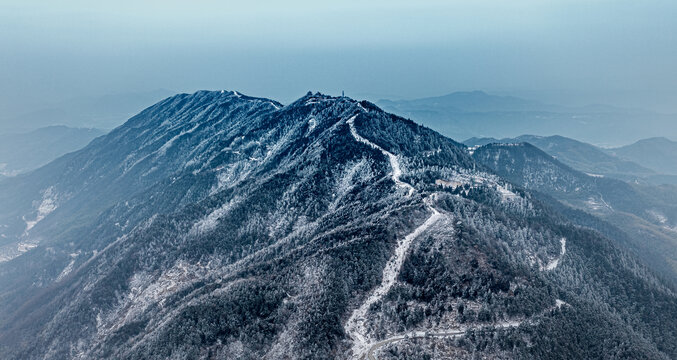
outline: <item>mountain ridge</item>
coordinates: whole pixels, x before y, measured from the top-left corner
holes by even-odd
[[[606,150],[593,145],[562,136],[557,135],[549,136],[521,135],[514,138],[497,139],[493,138],[471,138],[464,141],[467,146],[481,146],[493,143],[515,143],[526,142],[534,145],[564,163],[580,171],[590,174],[596,174],[623,179],[629,181],[648,181],[657,175],[656,171],[646,168],[638,163],[623,159],[613,155]]]
[[[615,148],[606,149],[607,152],[616,156],[633,161],[642,161],[648,167],[658,172],[673,175],[677,175],[677,142],[664,137],[654,137],[640,140],[629,145]]]
[[[528,143],[516,144],[505,144],[493,143],[476,148],[472,156],[507,179],[526,188],[547,194],[574,208],[586,211],[608,221],[631,235],[628,240],[635,243],[635,250],[649,262],[655,264],[673,283],[677,284],[677,270],[671,260],[677,255],[674,251],[677,237],[673,230],[677,215],[677,208],[674,207],[670,194],[677,194],[673,189],[668,187],[662,192],[660,187],[647,187],[631,184],[618,180],[585,173],[572,169],[533,145]]]
[[[540,358],[557,343],[571,349],[561,354],[594,358],[609,353],[664,359],[675,354],[671,324],[652,313],[676,314],[673,291],[609,238],[572,225],[523,189],[503,179],[470,157],[464,146],[425,127],[382,110],[369,102],[311,93],[284,107],[273,101],[225,91],[175,95],[143,111],[106,136],[31,173],[3,181],[0,191],[0,231],[3,245],[26,250],[0,264],[0,350],[11,359],[114,358],[118,359],[207,358],[358,358],[366,355],[393,358],[413,348],[403,334],[435,333],[449,343],[449,352],[469,359],[477,350],[486,356]],[[578,326],[590,335],[575,339],[556,330]],[[611,340],[592,347],[598,331]],[[627,308],[632,301],[642,305],[639,309]]]

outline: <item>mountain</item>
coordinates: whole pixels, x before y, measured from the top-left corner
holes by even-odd
[[[65,154],[82,148],[93,139],[106,133],[98,129],[72,128],[61,126],[52,126],[25,133],[0,135],[0,175],[9,176],[35,169]]]
[[[668,139],[664,137],[656,137],[638,141],[630,145],[616,148],[608,149],[608,152],[616,156],[640,163],[656,172],[664,174],[677,175],[677,142]]]
[[[503,177],[528,189],[535,190],[548,195],[576,209],[580,209],[604,219],[629,234],[625,239],[639,256],[677,284],[677,202],[677,187],[668,185],[664,186],[644,186],[629,184],[620,180],[605,178],[599,175],[584,174],[565,165],[529,143],[517,144],[490,144],[474,149],[473,157]]]
[[[153,90],[155,91],[122,93],[88,97],[74,98],[58,102],[36,106],[33,110],[20,113],[12,113],[0,115],[0,134],[31,132],[40,128],[49,127],[59,125],[77,128],[95,128],[108,130],[119,126],[127,119],[152,104],[173,94],[170,90]]]
[[[579,171],[589,174],[596,174],[634,182],[662,183],[666,181],[672,183],[672,177],[660,174],[639,164],[644,162],[635,162],[623,159],[608,153],[606,150],[590,144],[561,136],[548,136],[522,135],[515,138],[505,138],[501,139],[489,138],[471,138],[464,141],[467,146],[474,147],[495,143],[509,144],[527,142],[537,147],[566,165]]]
[[[634,141],[638,138],[655,136],[659,134],[677,137],[674,122],[677,116],[653,113],[649,111],[626,109],[600,105],[580,107],[570,107],[546,104],[535,101],[508,96],[498,96],[479,91],[457,92],[445,96],[408,100],[381,100],[377,103],[387,111],[414,119],[452,138],[491,137],[499,138],[514,137],[527,133],[545,136],[555,134],[599,145],[616,146]]]
[[[6,359],[196,359],[219,358],[256,359],[377,358],[599,358],[604,357],[666,359],[677,357],[677,295],[673,286],[659,277],[627,249],[622,233],[608,235],[570,221],[566,209],[508,182],[471,158],[463,145],[404,118],[384,112],[370,102],[310,93],[288,105],[235,92],[200,92],[170,97],[136,115],[115,130],[35,171],[0,181],[0,237],[4,262],[0,262],[0,350]]]

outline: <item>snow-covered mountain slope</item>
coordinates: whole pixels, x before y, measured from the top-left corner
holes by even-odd
[[[622,181],[593,174],[586,174],[572,169],[528,143],[516,144],[489,144],[475,149],[473,157],[505,178],[528,189],[535,190],[554,197],[568,205],[595,215],[610,222],[630,234],[627,241],[633,244],[632,248],[667,277],[677,284],[677,234],[674,230],[677,223],[677,207],[675,203],[677,192],[673,186],[651,186],[630,184]]]
[[[0,350],[8,359],[188,359],[215,358],[266,359],[391,357],[413,350],[404,336],[411,333],[424,344],[417,357],[441,351],[435,344],[443,344],[446,355],[479,353],[489,357],[543,358],[555,346],[562,346],[561,356],[592,358],[612,353],[627,357],[668,358],[677,355],[675,324],[668,320],[677,314],[677,303],[674,291],[607,236],[571,224],[562,215],[472,160],[463,146],[413,122],[384,112],[371,103],[311,93],[288,105],[227,91],[176,95],[150,107],[101,139],[32,173],[4,181],[0,190],[0,229],[5,259],[0,265]],[[570,328],[587,335],[572,338]]]
[[[561,136],[548,136],[522,135],[515,138],[496,139],[492,138],[471,138],[464,141],[467,146],[476,147],[496,143],[508,144],[523,143],[528,143],[537,147],[569,167],[585,173],[602,175],[627,181],[646,182],[654,182],[666,179],[665,175],[660,175],[656,172],[640,165],[642,162],[637,163],[619,158],[609,154],[605,150],[590,144]]]

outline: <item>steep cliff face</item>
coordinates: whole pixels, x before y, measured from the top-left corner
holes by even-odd
[[[463,146],[415,123],[387,113],[369,103],[311,93],[289,105],[224,91],[177,95],[147,109],[105,137],[34,172],[2,183],[0,213],[4,262],[0,264],[0,348],[10,358],[158,358],[326,358],[399,357],[407,354],[463,357],[479,351],[488,356],[542,357],[554,344],[564,344],[563,356],[594,357],[611,353],[632,357],[668,358],[675,355],[675,325],[652,315],[677,315],[674,293],[610,239],[574,225],[527,193],[474,162]],[[571,329],[596,336],[571,336]],[[602,337],[611,341],[589,346]]]

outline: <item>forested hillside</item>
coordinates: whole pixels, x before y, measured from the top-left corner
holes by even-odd
[[[616,157],[593,145],[561,136],[545,136],[523,135],[515,138],[494,139],[490,138],[472,138],[463,142],[470,147],[487,145],[492,143],[513,144],[525,142],[535,146],[572,168],[585,173],[600,175],[631,181],[651,182],[659,173],[642,166],[642,162],[634,162]]]
[[[486,145],[475,150],[473,157],[502,176],[517,184],[553,197],[574,208],[583,210],[605,220],[624,231],[625,235],[616,235],[617,240],[624,238],[624,242],[639,256],[643,258],[670,281],[677,284],[677,208],[675,201],[677,197],[677,188],[671,185],[653,186],[630,184],[619,180],[581,173],[570,168],[530,144],[494,144]],[[571,213],[567,210],[572,221],[576,222],[580,216]]]
[[[584,226],[570,215],[571,209],[530,190],[543,179],[503,171],[485,161],[479,148],[471,158],[466,147],[412,121],[385,112],[369,102],[311,93],[288,105],[231,91],[179,94],[150,107],[104,137],[29,174],[3,180],[0,189],[0,351],[6,359],[138,359],[497,358],[627,358],[668,359],[677,357],[677,296],[671,283],[662,279],[628,244],[634,235],[614,227]],[[572,188],[573,174],[554,185],[556,190]],[[584,213],[579,217],[593,223],[598,219]],[[543,173],[556,169],[539,162]],[[580,183],[588,191],[595,184]]]

